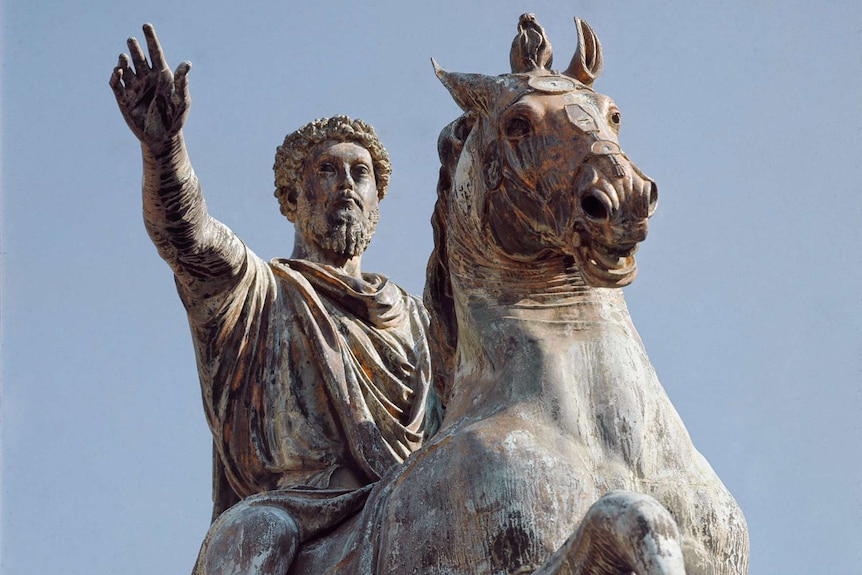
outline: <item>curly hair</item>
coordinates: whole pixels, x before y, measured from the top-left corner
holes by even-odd
[[[281,213],[293,222],[295,196],[302,188],[302,173],[306,159],[314,146],[324,142],[353,142],[368,150],[372,160],[379,200],[384,197],[389,181],[391,166],[388,154],[380,142],[371,126],[358,119],[352,120],[343,114],[331,117],[314,120],[286,136],[282,145],[277,148],[274,166],[276,189],[274,193],[279,202]]]

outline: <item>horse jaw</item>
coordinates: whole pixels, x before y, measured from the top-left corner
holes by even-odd
[[[626,286],[633,282],[637,273],[637,267],[634,255],[637,246],[621,250],[617,248],[610,248],[598,243],[576,247],[573,254],[586,282],[593,287],[618,288]]]

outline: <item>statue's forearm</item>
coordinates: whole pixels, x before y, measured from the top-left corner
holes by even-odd
[[[178,134],[163,150],[154,151],[143,145],[143,213],[146,228],[161,257],[171,266],[180,281],[191,289],[198,282],[217,283],[228,282],[239,271],[243,258],[243,246],[239,239],[225,226],[209,216],[199,182],[191,166],[182,136]]]

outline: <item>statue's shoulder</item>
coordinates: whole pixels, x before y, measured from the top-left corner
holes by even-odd
[[[308,280],[317,275],[318,267],[314,264],[305,260],[292,259],[279,257],[271,259],[268,263],[268,267],[272,272],[276,279],[282,280],[282,284],[286,283],[291,284],[300,284],[309,289],[313,289],[313,283]]]
[[[394,289],[398,291],[405,306],[409,309],[411,313],[415,313],[421,317],[424,324],[427,325],[430,321],[430,317],[421,296],[412,294],[408,292],[401,286],[390,281],[389,283]]]
[[[404,301],[414,304],[422,305],[422,297],[410,293],[400,285],[391,280],[386,275],[374,273],[372,274],[363,274],[363,278],[372,285],[376,286],[381,290],[389,290],[396,291]]]

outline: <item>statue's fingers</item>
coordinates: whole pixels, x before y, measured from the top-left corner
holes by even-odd
[[[118,102],[122,103],[125,95],[125,88],[122,81],[124,75],[123,68],[116,66],[109,80],[109,84],[113,91]]]
[[[152,24],[147,23],[143,25],[143,30],[147,45],[153,69],[162,70],[167,68],[164,58],[164,55]]]
[[[139,75],[145,73],[149,68],[146,59],[140,46],[136,38],[130,37],[127,42],[133,64],[135,68],[135,72]]]
[[[175,133],[181,129],[186,117],[190,103],[187,81],[187,76],[191,66],[191,62],[185,61],[178,66],[174,76],[174,89],[171,98],[171,104],[173,108],[173,122],[170,130]]]
[[[134,74],[130,67],[130,63],[129,56],[125,54],[120,54],[118,60],[117,69],[119,69],[121,73],[121,80],[123,80],[124,84],[128,86],[130,82],[134,82]]]
[[[191,62],[187,61],[183,61],[178,66],[174,74],[174,93],[176,97],[184,100],[188,98],[188,83],[187,76],[192,66]]]

